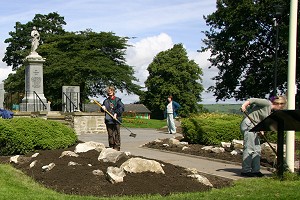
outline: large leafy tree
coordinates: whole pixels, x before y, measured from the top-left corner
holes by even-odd
[[[118,90],[139,94],[139,86],[132,82],[138,80],[133,76],[134,72],[132,67],[126,64],[125,59],[125,51],[127,47],[128,37],[120,37],[111,32],[103,32],[97,33],[90,30],[85,31],[71,32],[64,32],[60,34],[53,34],[53,30],[45,33],[42,43],[37,50],[40,55],[46,59],[44,66],[44,91],[45,95],[52,103],[56,109],[60,109],[61,100],[62,86],[67,85],[79,85],[82,93],[82,97],[86,99],[90,96],[104,95],[105,88],[109,85],[114,85]],[[5,87],[6,91],[20,91],[24,90],[24,78],[18,79],[24,75],[24,69],[20,68],[16,68],[16,74],[11,74],[5,81]],[[30,43],[26,44],[22,51],[29,53]]]
[[[289,1],[283,0],[217,0],[217,10],[213,13],[205,17],[206,23],[211,29],[205,32],[206,38],[204,40],[205,46],[202,51],[211,50],[211,55],[210,59],[211,64],[210,68],[217,68],[219,72],[213,79],[216,81],[216,85],[209,88],[214,94],[217,100],[223,100],[231,98],[242,100],[251,97],[264,97],[269,94],[272,95],[278,91],[283,93],[286,89],[287,77],[288,33]],[[278,26],[278,62],[277,67],[278,71],[277,82],[277,88],[274,92],[275,59],[276,41],[276,27],[274,24],[274,17],[277,17],[279,23]],[[281,16],[276,16],[276,9],[276,5],[282,5]],[[298,54],[298,62],[299,60],[299,52]],[[296,81],[299,82],[299,77]]]
[[[187,116],[198,111],[198,102],[201,101],[201,92],[203,91],[202,80],[202,70],[193,60],[189,60],[185,49],[184,49],[182,44],[176,44],[171,49],[161,52],[154,58],[152,63],[148,67],[149,75],[145,83],[147,90],[141,96],[141,102],[145,104],[151,111],[154,118],[162,118],[167,101],[167,97],[172,94],[174,100],[181,104],[182,107],[179,112],[181,116]]]

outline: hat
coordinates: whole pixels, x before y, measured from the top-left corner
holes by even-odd
[[[286,104],[286,98],[283,96],[276,96],[274,97],[273,97],[271,101],[273,102],[271,103],[280,104]]]

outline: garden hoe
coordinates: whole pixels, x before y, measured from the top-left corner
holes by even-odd
[[[133,137],[135,138],[136,136],[136,134],[131,131],[131,130],[126,127],[116,118],[108,111],[105,109],[103,109],[107,114],[115,120],[121,125],[125,128],[130,132],[130,135],[128,136]],[[102,108],[104,106],[102,105],[98,102],[99,101],[93,100],[94,103],[98,105],[98,106]]]

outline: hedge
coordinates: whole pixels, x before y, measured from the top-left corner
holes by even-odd
[[[234,139],[242,139],[242,136],[240,132],[240,124],[243,117],[240,115],[232,114],[210,113],[204,113],[197,115],[191,117],[183,119],[181,124],[184,138],[190,143],[208,145],[218,145],[222,142],[230,142]]]
[[[36,150],[44,150],[48,149],[51,150],[55,149],[64,148],[71,146],[77,142],[77,136],[74,130],[61,123],[53,121],[46,120],[39,118],[14,118],[12,119],[0,119],[0,155],[8,155],[25,154],[29,152],[33,152]]]

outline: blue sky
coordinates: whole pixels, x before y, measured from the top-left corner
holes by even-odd
[[[6,46],[4,40],[9,37],[9,31],[13,31],[16,22],[26,23],[32,20],[35,14],[47,14],[51,12],[56,12],[65,18],[67,25],[63,27],[68,31],[78,31],[90,28],[94,31],[98,32],[103,31],[111,31],[120,36],[137,37],[128,42],[134,46],[128,50],[126,58],[129,65],[134,66],[135,74],[139,80],[138,84],[143,86],[148,74],[147,67],[157,53],[169,49],[175,44],[182,43],[188,52],[189,58],[195,60],[203,70],[204,74],[203,79],[203,84],[205,88],[215,84],[211,79],[218,71],[208,68],[209,64],[207,60],[209,56],[209,52],[199,54],[196,50],[201,48],[202,44],[201,39],[205,38],[202,32],[208,29],[202,15],[208,15],[216,10],[216,0],[110,0],[53,0],[49,1],[31,0],[13,0],[5,3],[5,6],[0,6],[0,57],[3,58]],[[6,64],[0,61],[0,81],[4,80],[11,71],[11,67],[7,67]],[[131,103],[138,100],[138,96],[118,93],[125,103]],[[203,103],[215,103],[214,98],[210,93],[202,93]],[[233,101],[226,101],[229,103]]]

